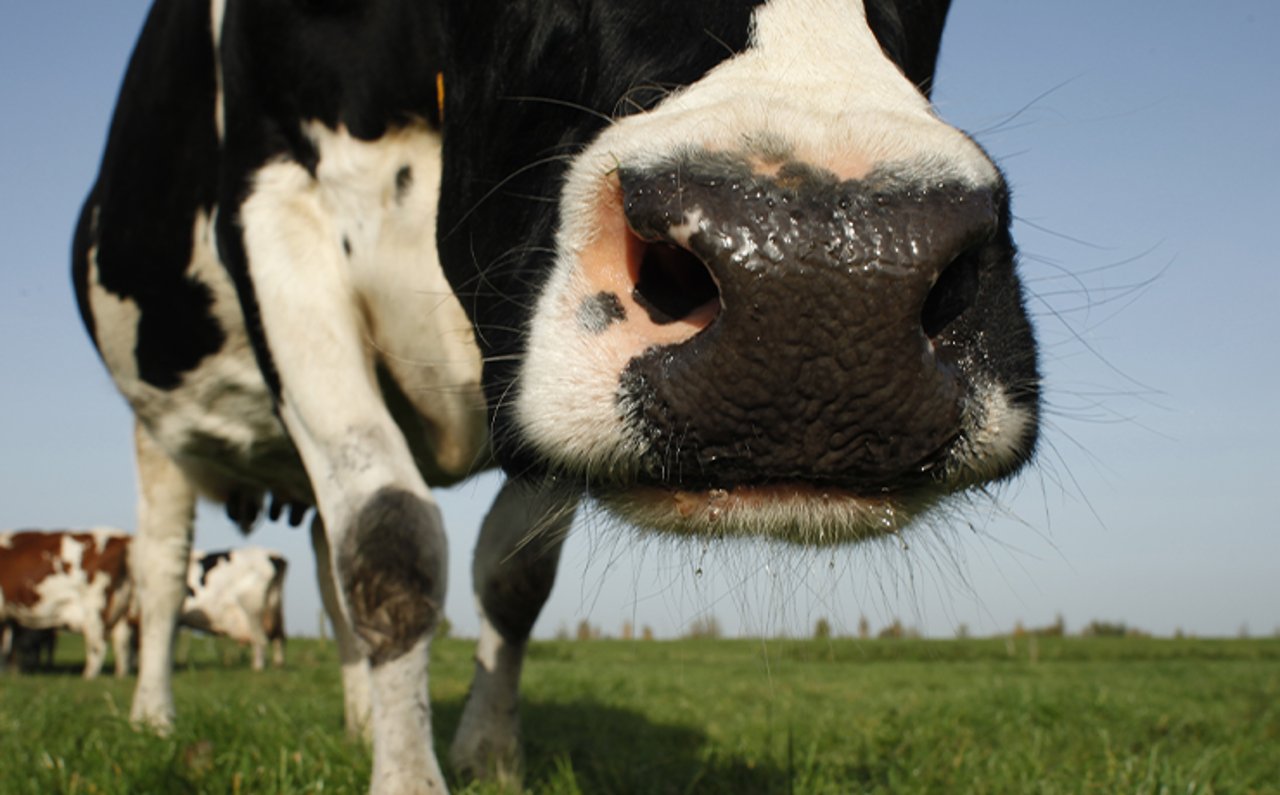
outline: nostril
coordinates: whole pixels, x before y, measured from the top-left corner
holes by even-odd
[[[921,315],[921,324],[926,335],[931,338],[937,337],[975,302],[979,286],[978,267],[979,254],[977,249],[970,249],[951,262],[939,276],[926,298]]]
[[[707,267],[693,254],[684,248],[664,242],[650,242],[644,244],[632,297],[646,310],[654,324],[667,324],[686,319],[705,308],[717,308],[719,299],[719,290]]]

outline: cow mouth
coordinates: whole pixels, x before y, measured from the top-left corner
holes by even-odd
[[[858,493],[846,487],[783,482],[767,484],[695,489],[648,485],[595,489],[591,495],[604,507],[624,520],[665,533],[706,538],[752,537],[773,539],[805,546],[834,546],[859,542],[896,533],[930,508],[943,496],[937,489],[915,488],[870,494]]]

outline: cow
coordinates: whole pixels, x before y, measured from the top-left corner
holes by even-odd
[[[179,617],[180,626],[227,637],[251,647],[253,670],[263,670],[268,643],[272,648],[274,666],[284,665],[283,585],[288,563],[279,553],[258,547],[244,547],[232,550],[213,552],[193,551],[188,569],[187,582],[188,594],[183,603]]]
[[[85,650],[84,678],[94,678],[100,673],[105,657],[108,634],[114,643],[116,676],[123,677],[128,673],[128,631],[126,617],[133,594],[129,560],[129,536],[114,528],[96,528],[82,531],[43,532],[27,530],[0,533],[0,623],[11,622],[29,630],[67,629],[84,634]],[[13,642],[11,633],[6,632],[7,643]]]
[[[373,793],[446,791],[432,745],[426,678],[429,643],[445,597],[446,534],[431,489],[498,465],[508,476],[482,525],[471,569],[481,624],[474,679],[449,755],[459,775],[505,776],[520,768],[518,683],[528,636],[554,579],[561,542],[583,497],[639,528],[702,538],[763,537],[804,545],[837,545],[897,533],[958,495],[1013,476],[1034,456],[1040,416],[1038,353],[1015,263],[1008,184],[975,141],[939,119],[928,98],[948,0],[273,0],[155,0],[125,75],[98,177],[82,209],[73,245],[73,276],[83,322],[132,412],[141,493],[137,534],[143,641],[132,718],[163,729],[174,719],[167,671],[197,497],[218,501],[247,528],[268,499],[299,517],[310,507],[322,596],[336,623],[350,728],[370,727]]]

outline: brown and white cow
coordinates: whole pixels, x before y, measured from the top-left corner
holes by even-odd
[[[179,620],[182,626],[230,638],[242,644],[251,645],[253,670],[263,670],[267,645],[272,645],[274,666],[283,666],[284,660],[283,586],[288,563],[279,553],[258,547],[247,547],[227,551],[209,552],[193,551],[187,581],[189,592],[183,604]]]
[[[107,528],[96,528],[90,530],[53,532],[19,531],[0,534],[0,621],[10,621],[30,629],[64,628],[83,633],[85,640],[85,678],[93,678],[100,672],[105,656],[107,634],[111,634],[115,647],[116,674],[123,677],[128,669],[128,623],[125,619],[133,593],[129,562],[129,537],[121,531]]]

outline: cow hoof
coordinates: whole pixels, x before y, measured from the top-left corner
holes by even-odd
[[[347,737],[351,740],[361,742],[367,745],[371,745],[373,741],[373,733],[371,717],[368,713],[361,715],[353,715],[348,712],[345,722],[345,729]]]
[[[483,781],[495,784],[503,791],[518,792],[523,789],[524,760],[518,733],[500,735],[465,732],[465,726],[460,729],[450,751],[450,759],[455,775],[465,781]]]
[[[167,737],[171,735],[173,730],[173,715],[161,712],[149,712],[135,707],[131,713],[130,722],[136,729],[153,733],[161,737]]]
[[[162,736],[167,736],[172,732],[175,715],[175,710],[171,700],[146,687],[139,687],[135,692],[130,713],[130,721],[135,728],[151,731]]]

